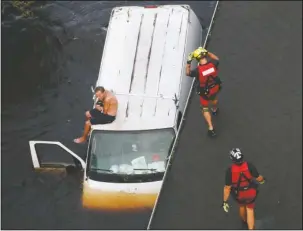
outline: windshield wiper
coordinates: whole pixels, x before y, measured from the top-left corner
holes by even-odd
[[[108,169],[94,168],[90,168],[89,171],[97,171],[98,170],[107,172],[111,172],[112,174],[113,170]]]
[[[144,168],[136,168],[132,170],[145,170],[156,171],[158,169],[154,169]]]

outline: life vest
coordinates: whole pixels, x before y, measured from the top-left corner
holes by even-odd
[[[210,94],[210,89],[216,86],[217,85],[219,85],[219,92],[221,89],[221,81],[219,77],[217,76],[218,72],[215,65],[213,63],[209,62],[203,65],[199,64],[197,68],[198,70],[198,78],[197,93],[198,94],[202,97],[207,100],[209,100]]]
[[[250,172],[248,166],[247,162],[244,162],[240,165],[233,164],[231,167],[232,183],[232,191],[235,199],[240,203],[246,204],[248,203],[252,203],[256,198],[258,192],[257,189],[257,184],[253,181],[253,177]]]
[[[199,78],[200,87],[208,87],[216,84],[217,83],[216,80],[218,73],[218,72],[214,64],[210,62],[207,63],[203,65],[201,65],[199,64],[197,68],[198,68]]]

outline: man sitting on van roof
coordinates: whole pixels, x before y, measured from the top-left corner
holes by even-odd
[[[82,137],[75,139],[74,140],[75,143],[82,143],[86,141],[87,136],[89,133],[91,126],[91,125],[102,124],[112,123],[115,120],[118,106],[118,102],[117,99],[112,93],[101,86],[95,88],[95,95],[98,100],[94,108],[89,111],[86,111],[85,115],[87,120],[85,123],[84,131]]]

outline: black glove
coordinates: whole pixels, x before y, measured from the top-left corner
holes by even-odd
[[[99,99],[96,103],[96,105],[98,105],[102,107],[104,106],[104,103],[100,100]]]

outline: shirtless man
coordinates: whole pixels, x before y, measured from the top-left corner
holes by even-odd
[[[118,106],[118,102],[116,97],[109,91],[104,88],[105,87],[100,86],[95,88],[95,95],[98,100],[96,104],[95,108],[89,111],[86,111],[85,115],[87,120],[86,119],[84,130],[82,137],[75,139],[74,140],[75,143],[82,143],[86,141],[87,136],[89,133],[91,126],[92,125],[101,124],[105,124],[113,122],[115,120]]]

